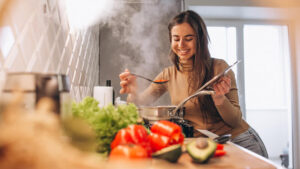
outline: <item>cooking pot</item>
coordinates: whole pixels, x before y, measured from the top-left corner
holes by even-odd
[[[53,100],[54,104],[51,111],[55,112],[55,113],[59,114],[63,112],[69,112],[71,107],[70,108],[71,99],[69,93],[69,79],[67,75],[59,74],[29,73],[31,72],[14,72],[10,73],[7,73],[7,75],[2,95],[3,99],[7,102],[11,101],[14,95],[14,91],[18,90],[22,92],[24,97],[22,105],[26,109],[32,110],[36,107],[38,102],[44,98],[49,98]]]
[[[139,114],[139,116],[143,118],[144,120],[145,121],[151,124],[152,123],[159,120],[169,120],[176,117],[183,118],[184,114],[184,107],[180,109],[175,113],[173,111],[176,107],[177,106],[168,105],[166,106],[142,106],[138,108]]]

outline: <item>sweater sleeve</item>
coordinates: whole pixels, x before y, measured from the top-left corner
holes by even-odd
[[[139,105],[148,105],[153,103],[161,96],[167,91],[167,83],[165,84],[159,84],[151,83],[144,91],[138,94],[136,99],[134,102]],[[166,68],[165,70],[157,75],[154,80],[167,79],[169,78],[167,77],[166,76]]]
[[[240,108],[238,96],[238,91],[235,78],[234,72],[231,70],[230,70],[227,75],[231,80],[231,88],[229,92],[225,95],[226,97],[223,103],[223,104],[216,106],[217,109],[220,115],[225,122],[226,123],[232,127],[236,127],[242,124],[242,114]],[[228,66],[226,62],[224,60],[223,62],[225,66],[223,69],[224,69]]]

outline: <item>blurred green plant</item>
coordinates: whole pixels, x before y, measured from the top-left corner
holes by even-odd
[[[115,134],[121,129],[126,127],[131,124],[138,124],[138,114],[137,107],[131,103],[127,105],[120,105],[116,107],[111,104],[105,107],[101,108],[98,107],[99,102],[95,99],[91,97],[85,97],[81,102],[77,103],[73,102],[72,105],[72,114],[74,118],[78,118],[83,120],[87,122],[88,124],[93,130],[95,132],[97,145],[97,151],[101,153],[108,153],[110,150],[110,144],[114,138]]]

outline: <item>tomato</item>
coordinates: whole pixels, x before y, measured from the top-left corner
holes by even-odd
[[[153,124],[153,126],[151,128],[151,132],[166,136],[171,137],[179,133],[181,133],[181,127],[178,125],[172,122],[168,121],[161,120],[163,121],[159,121]]]
[[[141,145],[131,144],[125,144],[123,145],[119,145],[117,146],[110,152],[109,159],[118,159],[123,158],[134,159],[147,158],[148,156],[148,154],[145,148],[144,149]]]
[[[218,157],[222,156],[226,154],[226,151],[222,150],[216,150],[214,156],[214,157]]]

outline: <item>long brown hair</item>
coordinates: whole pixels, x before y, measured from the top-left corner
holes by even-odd
[[[209,36],[207,31],[206,26],[203,20],[196,12],[189,10],[180,13],[171,20],[168,26],[169,31],[169,35],[170,43],[172,39],[171,31],[174,26],[184,23],[188,23],[192,27],[196,34],[196,51],[194,56],[192,57],[193,61],[193,70],[189,76],[188,80],[189,84],[189,90],[188,88],[189,95],[198,89],[205,83],[212,78],[214,74],[213,65],[213,60],[211,57],[208,47],[209,40]],[[220,120],[220,115],[218,113],[211,96],[199,96],[196,102],[198,101],[204,120],[207,120],[208,114],[219,118],[215,118],[217,121]],[[170,53],[170,57],[177,70],[181,71],[180,70],[179,63],[179,58],[171,49]]]

